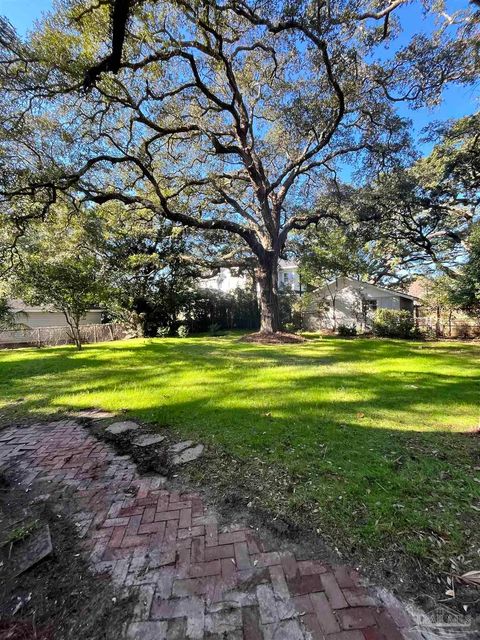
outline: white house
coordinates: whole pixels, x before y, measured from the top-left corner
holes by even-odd
[[[244,289],[251,285],[250,275],[243,273],[235,276],[229,268],[221,268],[217,274],[210,278],[199,281],[199,288],[218,290],[228,294],[238,288]],[[283,260],[279,260],[278,283],[279,290],[290,288],[297,292],[300,292],[301,284],[296,263]]]
[[[308,330],[315,331],[329,329],[334,330],[340,325],[356,326],[359,330],[363,330],[371,328],[375,310],[382,308],[400,310],[407,310],[413,314],[418,303],[418,299],[411,295],[375,285],[348,277],[339,277],[314,292],[313,301],[305,317],[305,326]]]
[[[42,306],[31,306],[18,299],[12,299],[8,301],[9,308],[16,314],[18,322],[26,329],[33,329],[45,327],[68,327],[64,314],[61,312],[53,310],[48,305]],[[84,325],[91,324],[100,324],[102,319],[102,310],[98,309],[90,309],[81,320],[80,324]]]
[[[47,305],[45,306],[33,306],[25,304],[22,300],[9,300],[8,305],[15,315],[15,319],[19,326],[18,330],[4,331],[0,331],[0,345],[20,345],[43,341],[41,339],[47,329],[60,329],[56,332],[59,341],[64,334],[65,336],[68,325],[64,315],[61,311],[56,311]],[[101,323],[102,319],[102,309],[90,309],[80,321],[80,325],[97,325]]]

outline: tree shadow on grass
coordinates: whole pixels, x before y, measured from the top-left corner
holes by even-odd
[[[182,435],[207,442],[212,453],[208,474],[222,474],[237,487],[245,483],[244,491],[274,511],[282,510],[313,528],[347,543],[379,549],[395,544],[427,555],[460,553],[478,534],[473,527],[475,512],[471,506],[480,503],[480,487],[473,479],[472,469],[479,464],[478,437],[459,432],[478,426],[479,373],[476,349],[457,345],[432,347],[396,341],[321,340],[300,345],[259,346],[223,339],[191,338],[183,340],[136,341],[89,346],[80,354],[69,348],[30,350],[0,355],[0,396],[8,403],[22,396],[21,411],[41,416],[43,411],[96,406],[115,411],[124,408],[134,417],[159,427],[170,426]],[[237,476],[229,475],[229,456],[241,463],[231,465]]]

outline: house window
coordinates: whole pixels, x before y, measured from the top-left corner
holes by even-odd
[[[288,283],[289,279],[289,274],[286,272],[284,272],[283,275],[283,281],[284,283]]]
[[[363,303],[364,313],[374,313],[377,309],[378,305],[377,300],[371,299],[369,300],[365,300]]]

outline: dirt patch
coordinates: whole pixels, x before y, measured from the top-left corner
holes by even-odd
[[[38,529],[48,524],[53,547],[53,552],[19,576],[13,578],[6,561],[0,568],[0,639],[13,640],[118,640],[125,621],[130,618],[133,604],[128,598],[122,600],[105,577],[92,574],[81,556],[80,541],[74,526],[68,519],[69,494],[66,490],[49,493],[48,483],[25,490],[18,486],[16,477],[0,477],[0,540],[8,547],[24,539],[32,529]]]
[[[261,332],[256,332],[242,337],[239,341],[243,342],[261,344],[289,344],[302,343],[306,341],[304,337],[296,334],[284,332],[267,333]]]

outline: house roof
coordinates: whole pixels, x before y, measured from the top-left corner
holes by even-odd
[[[8,305],[11,310],[16,313],[18,312],[29,313],[41,313],[45,312],[58,313],[58,310],[51,305],[30,305],[26,304],[23,300],[19,299],[8,299]],[[92,308],[87,310],[90,312],[98,312],[103,310],[99,308]]]
[[[365,281],[349,277],[342,276],[343,279],[351,282],[358,283],[371,286],[381,291],[387,292],[392,295],[397,295],[404,298],[414,301],[418,301],[418,298],[407,293],[384,287]],[[339,276],[333,280],[322,287],[319,287],[319,290],[327,286],[330,286],[336,283],[339,279]]]

